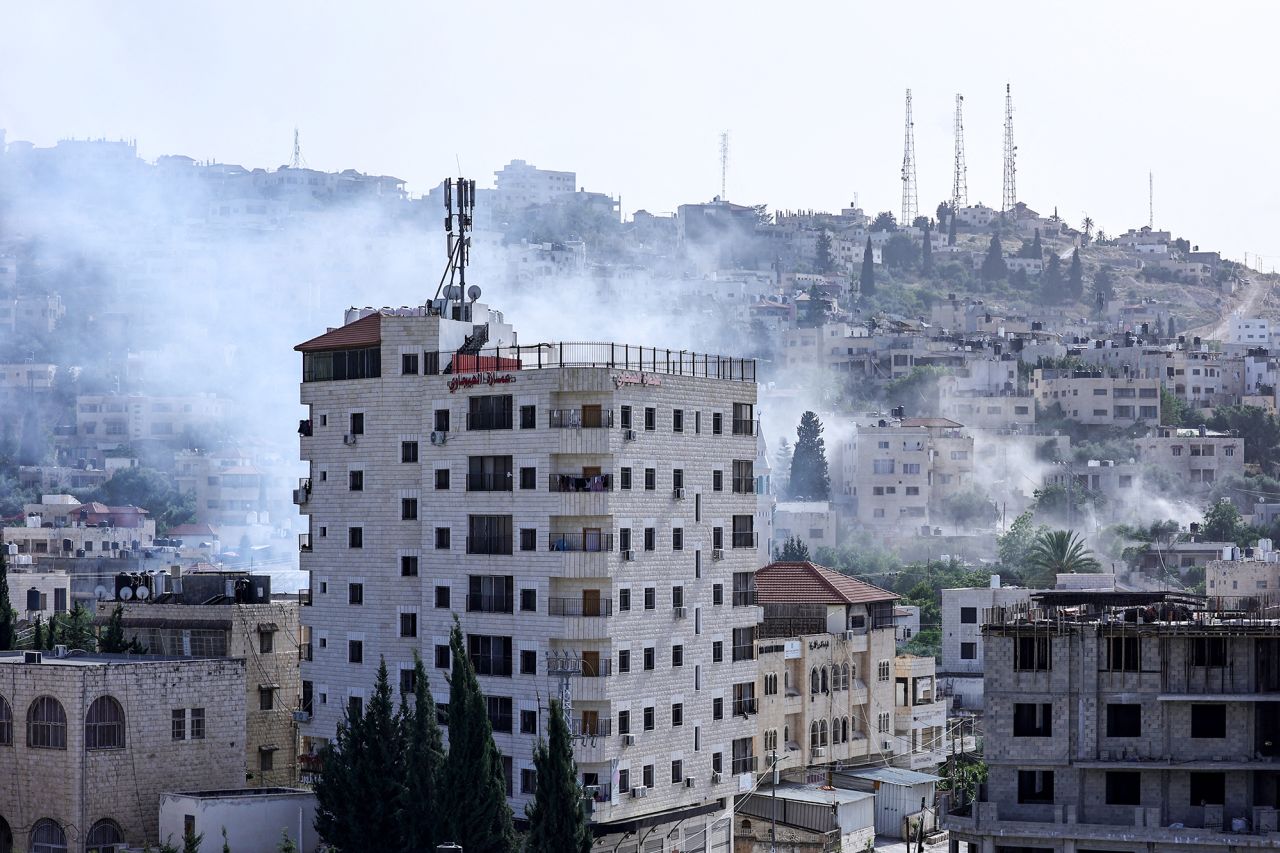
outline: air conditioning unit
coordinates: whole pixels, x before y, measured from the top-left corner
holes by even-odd
[[[676,500],[685,500],[685,488],[677,488],[673,490],[673,498]]]
[[[349,446],[353,446],[357,443],[357,438],[356,434],[344,434],[343,440],[344,444]]]
[[[26,651],[24,654],[24,664],[42,664],[42,653],[39,651]]]
[[[638,786],[631,789],[631,796],[634,798],[642,798],[647,797],[648,788],[644,786]]]
[[[685,777],[684,782],[684,786],[687,788],[691,788],[695,786],[695,781],[694,777]]]
[[[621,556],[623,561],[634,561],[635,558],[635,554],[634,550],[625,550],[621,552]]]
[[[721,772],[717,771],[712,771],[710,778],[711,784],[718,784],[722,782],[723,776]]]
[[[635,743],[635,736],[631,734],[623,734],[623,746],[633,746]]]
[[[882,741],[881,750],[884,752],[893,752],[893,743],[889,740]]]
[[[434,445],[443,445],[447,443],[449,433],[446,431],[433,431],[430,435],[430,442]]]
[[[853,641],[857,635],[855,631],[851,630],[846,630],[844,633],[844,641]]]
[[[811,749],[811,754],[813,758],[821,758],[825,757],[826,750],[825,747],[815,747]]]
[[[68,656],[68,645],[58,644],[54,646],[54,658],[64,658]]]
[[[673,607],[673,619],[684,619],[687,615],[687,608],[683,606]]]
[[[724,550],[721,548],[713,548],[711,552],[711,558],[714,560],[722,560],[724,555]]]
[[[624,432],[624,440],[629,441],[634,441],[637,437],[635,429],[625,429]]]

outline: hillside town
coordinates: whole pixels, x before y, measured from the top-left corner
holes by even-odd
[[[1270,274],[1147,223],[1068,223],[1048,199],[1024,203],[1009,180],[997,208],[955,194],[931,208],[774,210],[762,199],[694,199],[667,213],[626,209],[617,194],[585,189],[577,175],[513,159],[483,182],[453,177],[416,196],[395,176],[307,168],[295,134],[292,163],[264,169],[170,155],[144,161],[132,141],[67,139],[45,148],[0,135],[0,665],[0,851],[367,850],[383,838],[406,850],[759,851],[1220,851],[1280,846],[1280,601],[1280,314]]]

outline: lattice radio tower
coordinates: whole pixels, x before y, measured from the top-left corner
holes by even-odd
[[[721,183],[721,190],[720,197],[721,201],[727,201],[727,166],[729,154],[729,135],[728,131],[722,131],[720,139]]]
[[[912,92],[907,88],[904,139],[904,152],[902,168],[902,181],[903,185],[901,217],[899,224],[903,227],[909,227],[917,216],[917,188],[912,111]]]
[[[1150,230],[1154,230],[1154,202],[1153,179],[1153,172],[1149,171],[1149,212],[1148,227]]]
[[[1013,109],[1010,84],[1006,84],[1005,118],[1004,131],[1004,156],[1003,175],[1002,214],[1012,212],[1017,203],[1016,182],[1016,154],[1017,148],[1014,142],[1013,119]]]
[[[954,160],[953,192],[951,201],[953,213],[967,206],[967,170],[965,161],[963,119],[963,94],[956,93],[956,99],[954,133],[955,152]]]
[[[299,129],[295,126],[294,132],[292,160],[290,164],[291,168],[298,169],[305,167],[306,162],[301,153]]]

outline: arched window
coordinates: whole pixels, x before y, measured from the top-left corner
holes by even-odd
[[[86,750],[120,749],[125,747],[125,719],[123,710],[118,701],[112,697],[104,695],[96,699],[90,706],[85,723],[85,746]]]
[[[783,733],[783,739],[784,747],[791,742],[789,724],[784,726]]]
[[[821,668],[821,692],[825,694],[829,692],[829,687],[828,672],[826,667]]]
[[[846,663],[841,666],[841,679],[842,683],[841,685],[842,689],[847,690],[850,688],[850,665]]]
[[[824,718],[824,720],[819,721],[819,739],[820,743],[819,745],[824,747],[828,745],[828,737],[827,724]]]
[[[48,819],[42,819],[34,825],[31,834],[31,853],[68,853],[66,836],[62,828],[55,821]],[[65,724],[63,730],[65,736]]]
[[[842,739],[844,742],[848,742],[850,738],[849,725],[849,721],[848,717],[844,717],[841,719],[842,735]]]
[[[56,749],[67,749],[67,724],[65,712],[61,704],[54,697],[42,696],[33,701],[29,709],[27,718],[28,736],[28,746],[33,748]]]
[[[850,664],[850,674],[853,679],[857,679],[856,668],[856,662]]]
[[[811,694],[817,694],[819,691],[819,677],[817,668],[813,668],[811,671],[810,680]]]
[[[8,701],[2,696],[0,696],[0,745],[12,745],[13,741],[13,725],[12,710]],[[5,853],[4,848],[0,846],[0,853]]]
[[[87,838],[86,853],[115,853],[123,847],[124,843],[123,835],[119,826],[115,821],[108,819],[103,819],[96,822],[92,827]]]
[[[816,748],[820,745],[818,723],[816,720],[811,723],[810,736],[810,742],[811,749]]]

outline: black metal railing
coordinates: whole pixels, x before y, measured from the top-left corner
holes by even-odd
[[[755,477],[734,477],[732,480],[732,492],[736,494],[753,494],[756,492]]]
[[[732,602],[733,606],[753,606],[757,604],[758,598],[757,590],[752,589],[746,590],[734,590],[732,594]]]
[[[757,768],[757,756],[736,757],[732,759],[732,773],[736,775],[749,772],[754,773]]]
[[[732,648],[732,659],[734,662],[754,659],[754,644],[748,644],[744,645],[734,645]]]
[[[747,716],[757,714],[757,699],[753,697],[747,697],[733,700],[732,709],[733,716]]]
[[[513,553],[511,536],[467,536],[467,554],[490,555],[509,555]]]
[[[612,476],[608,474],[595,475],[590,477],[570,474],[552,474],[549,478],[549,488],[550,492],[571,493],[608,492],[613,490],[613,483]]]
[[[645,374],[662,374],[719,379],[729,381],[756,382],[756,360],[693,352],[601,342],[564,342],[517,346],[484,347],[475,353],[459,354],[453,351],[427,354],[429,363],[435,357],[441,372],[461,375],[490,374],[490,384],[506,383],[502,375],[524,370],[582,367],[603,368],[634,373],[622,373],[613,380],[620,386],[650,384]]]
[[[612,615],[612,599],[602,599],[596,600],[576,598],[552,597],[548,600],[548,613],[552,616],[591,617],[608,617]]]
[[[755,435],[755,421],[748,419],[738,419],[734,418],[732,422],[732,434],[737,435],[746,435],[751,436]]]
[[[613,534],[595,533],[559,533],[552,532],[549,537],[548,548],[552,551],[585,552],[611,552],[613,548]]]
[[[556,409],[550,411],[549,427],[554,428],[584,429],[601,428],[612,428],[614,424],[614,414],[612,410],[577,409]]]
[[[514,613],[514,600],[511,596],[486,594],[467,594],[466,599],[466,612]]]
[[[755,531],[733,531],[732,536],[732,548],[752,548],[756,547],[757,539]]]
[[[312,551],[312,545],[310,533],[305,534],[298,534],[298,546],[300,552],[308,552]]]
[[[572,734],[577,737],[609,737],[612,730],[611,719],[607,718],[577,718],[572,721]]]
[[[468,473],[466,481],[468,491],[513,491],[513,477],[511,471],[500,472]]]

